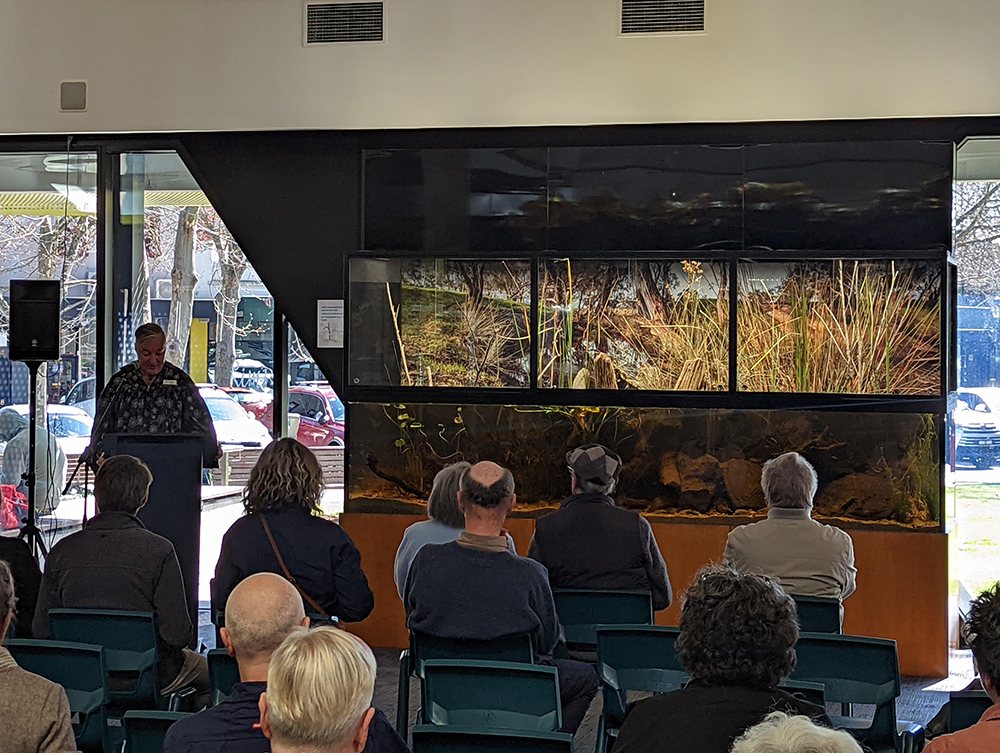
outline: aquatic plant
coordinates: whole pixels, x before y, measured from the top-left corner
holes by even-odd
[[[936,267],[922,263],[845,261],[839,260],[825,263],[804,263],[791,266],[780,286],[772,287],[760,275],[759,264],[740,264],[737,311],[738,342],[737,359],[739,389],[751,391],[883,394],[938,394],[940,387],[940,276]]]

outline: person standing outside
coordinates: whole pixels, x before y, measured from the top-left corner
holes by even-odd
[[[166,336],[162,328],[153,322],[139,326],[135,333],[135,348],[139,359],[125,366],[113,376],[98,397],[91,443],[87,451],[87,462],[95,471],[105,456],[104,438],[109,433],[175,434],[187,433],[204,435],[206,447],[215,446],[217,459],[221,454],[209,411],[192,378],[180,368],[166,361]]]

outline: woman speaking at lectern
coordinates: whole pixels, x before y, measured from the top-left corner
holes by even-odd
[[[105,452],[104,437],[109,433],[152,434],[166,435],[179,433],[200,434],[205,437],[205,445],[219,447],[209,411],[194,382],[186,372],[165,360],[166,336],[162,328],[153,322],[139,326],[135,333],[135,348],[139,359],[125,366],[110,379],[98,398],[95,413],[96,417],[90,446],[87,452],[87,462],[95,471]]]

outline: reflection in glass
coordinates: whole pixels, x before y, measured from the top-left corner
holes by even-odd
[[[700,390],[725,390],[728,385],[728,286],[726,265],[694,260],[673,262],[634,260],[616,262],[560,259],[544,263],[540,270],[539,342],[540,346],[539,387],[587,389]]]
[[[738,389],[762,392],[788,392],[938,395],[941,383],[940,324],[940,264],[927,262],[827,260],[784,264],[752,262],[740,263],[738,287]]]
[[[739,411],[662,408],[352,403],[349,407],[352,435],[346,509],[351,512],[422,514],[435,473],[446,465],[463,460],[493,459],[513,471],[519,502],[514,514],[536,517],[556,507],[571,492],[564,454],[574,447],[597,441],[617,451],[624,463],[615,497],[618,505],[667,519],[721,523],[765,515],[760,478],[765,461],[791,449],[800,452],[815,466],[820,481],[814,511],[816,517],[854,525],[870,524],[920,530],[938,530],[941,519],[941,462],[938,449],[940,418],[927,414],[796,411]]]
[[[369,260],[353,259],[351,265],[352,324],[351,337],[351,368],[355,383],[445,387],[525,387],[529,380],[530,326],[530,264],[522,261],[460,261],[444,259]],[[372,351],[375,333],[380,333],[386,346]],[[366,356],[379,358],[379,364],[368,365]]]

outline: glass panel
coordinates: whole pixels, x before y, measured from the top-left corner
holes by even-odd
[[[743,152],[741,147],[720,148],[694,145],[690,146],[633,146],[554,148],[550,150],[549,215],[549,249],[568,251],[589,250],[682,250],[700,248],[741,248],[742,239],[742,212]]]
[[[540,349],[539,386],[583,389],[726,390],[728,385],[729,319],[727,265],[695,260],[673,262],[632,260],[616,262],[560,259],[543,263],[540,269],[539,345]]]
[[[745,226],[745,247],[785,249],[923,249],[951,247],[950,197],[954,147],[950,142],[897,142],[787,143],[746,147]]]
[[[351,259],[350,272],[351,313],[350,322],[351,377],[354,384],[453,387],[524,387],[529,383],[530,323],[530,263],[523,261],[461,261],[446,259],[356,259]]]
[[[379,251],[385,250],[464,252],[468,251],[503,252],[541,249],[545,247],[546,201],[546,149],[428,149],[371,151],[365,153],[364,248]]]
[[[125,153],[122,158],[121,229],[118,234],[126,251],[116,253],[116,266],[131,264],[132,294],[121,355],[127,361],[131,355],[131,332],[140,322],[155,321],[167,331],[167,359],[185,369],[202,388],[220,441],[226,453],[221,469],[213,474],[217,483],[246,477],[231,470],[254,462],[257,452],[270,441],[269,427],[261,422],[273,396],[273,300],[227,228],[176,152]]]
[[[737,369],[739,391],[780,392],[939,395],[941,382],[940,264],[927,262],[826,260],[794,263],[745,262],[739,265]]]
[[[45,414],[61,448],[73,461],[89,443],[89,422],[94,411],[93,384],[96,367],[96,308],[97,256],[96,252],[97,162],[95,153],[21,153],[0,155],[0,374],[0,406],[14,404],[23,415],[28,416],[29,378],[25,365],[7,360],[7,330],[9,319],[9,283],[11,279],[60,279],[62,284],[60,361],[45,363],[39,373],[39,403],[50,407],[39,413],[39,424],[44,426]],[[49,480],[49,488],[61,487],[65,481]],[[40,509],[46,510],[49,504],[39,501]],[[73,517],[64,509],[60,515]],[[67,401],[67,406],[50,405]]]
[[[802,453],[815,467],[820,481],[814,512],[819,519],[854,526],[872,524],[880,529],[940,530],[941,513],[941,472],[938,454],[939,416],[916,414],[797,411],[710,411],[656,408],[351,403],[349,407],[352,433],[347,511],[422,514],[435,474],[445,465],[462,460],[494,459],[511,469],[516,480],[518,504],[514,515],[536,517],[556,507],[570,492],[564,453],[591,441],[603,443],[621,455],[624,465],[615,495],[616,503],[659,519],[730,523],[764,516],[764,500],[759,481],[762,467],[767,460],[791,449]]]

